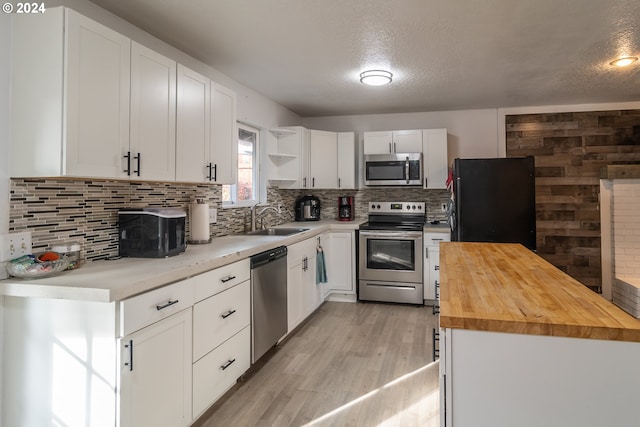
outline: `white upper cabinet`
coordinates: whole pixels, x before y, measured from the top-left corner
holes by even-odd
[[[202,182],[222,184],[231,184],[235,182],[237,165],[236,97],[235,93],[204,76],[178,63],[177,92],[176,157],[176,180],[187,182]]]
[[[421,130],[401,130],[399,131],[393,131],[393,143],[394,153],[417,153],[422,152],[423,144],[423,136]]]
[[[191,182],[208,182],[211,171],[208,160],[210,153],[210,126],[211,120],[210,111],[210,89],[211,83],[210,79],[178,63],[177,69],[178,73],[177,82],[177,102],[176,141],[177,145],[176,154],[176,180]]]
[[[364,132],[364,154],[381,154],[404,153],[417,153],[422,152],[422,130],[399,130],[397,131],[386,131]]]
[[[309,166],[311,182],[311,188],[326,189],[338,188],[338,146],[337,133],[333,132],[317,130],[310,130],[310,151]]]
[[[232,91],[223,86],[211,82],[211,132],[210,155],[209,161],[211,162],[212,172],[210,181],[220,184],[232,184],[236,182],[237,160],[237,146],[238,136],[236,128],[236,117],[237,113],[236,100],[236,94]]]
[[[355,134],[351,132],[338,132],[311,130],[296,126],[277,129],[270,129],[267,142],[267,176],[270,184],[276,187],[306,189],[312,188],[321,189],[355,189]]]
[[[269,130],[267,141],[267,178],[272,186],[283,188],[298,189],[310,188],[311,182],[309,178],[309,154],[310,134],[309,130],[299,126],[295,126]]]
[[[48,8],[46,14],[12,15],[12,126],[11,177],[65,176],[167,181],[235,183],[237,151],[236,116],[236,97],[233,92],[116,32],[66,7]]]
[[[129,146],[130,60],[130,39],[69,9],[66,9],[66,57],[67,65],[65,82],[67,99],[66,106],[66,169],[64,175],[111,177],[122,176],[122,153],[126,153]]]
[[[338,166],[338,189],[356,189],[356,168],[355,145],[355,132],[338,132],[337,136],[338,142],[338,154],[337,158]]]
[[[423,132],[423,157],[424,175],[425,179],[424,184],[424,189],[446,189],[446,181],[448,174],[448,160],[447,137],[447,129],[425,129]]]
[[[129,156],[130,156],[131,176],[154,180],[171,181],[175,180],[176,123],[176,62],[132,41],[131,54],[131,123]]]
[[[53,8],[41,15],[14,15],[12,38],[12,165],[11,176],[73,176],[114,178],[124,176],[122,154],[129,146],[130,50],[130,39],[69,9]]]

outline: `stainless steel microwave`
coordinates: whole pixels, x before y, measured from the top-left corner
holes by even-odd
[[[364,156],[364,177],[365,185],[370,186],[421,186],[423,174],[422,159],[422,153],[397,153],[393,154],[376,154]]]

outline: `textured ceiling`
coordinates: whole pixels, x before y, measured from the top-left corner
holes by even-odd
[[[630,101],[640,101],[640,62],[624,69],[615,69],[607,64],[618,55],[640,56],[640,0],[248,0],[91,0],[102,7],[305,117],[335,115],[453,110],[463,109]],[[381,87],[365,87],[358,80],[359,72],[372,68],[385,68],[394,74],[393,84]]]

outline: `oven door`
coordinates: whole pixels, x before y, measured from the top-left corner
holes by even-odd
[[[359,235],[359,279],[364,280],[371,280],[393,282],[400,282],[423,283],[423,232],[414,231],[372,230],[360,230]]]

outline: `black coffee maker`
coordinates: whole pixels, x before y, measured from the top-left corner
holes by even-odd
[[[321,209],[320,202],[319,198],[311,195],[306,195],[297,198],[295,202],[295,221],[316,221],[320,220],[320,213]]]
[[[338,199],[338,219],[341,221],[352,221],[354,218],[354,200],[353,196],[340,196]]]

